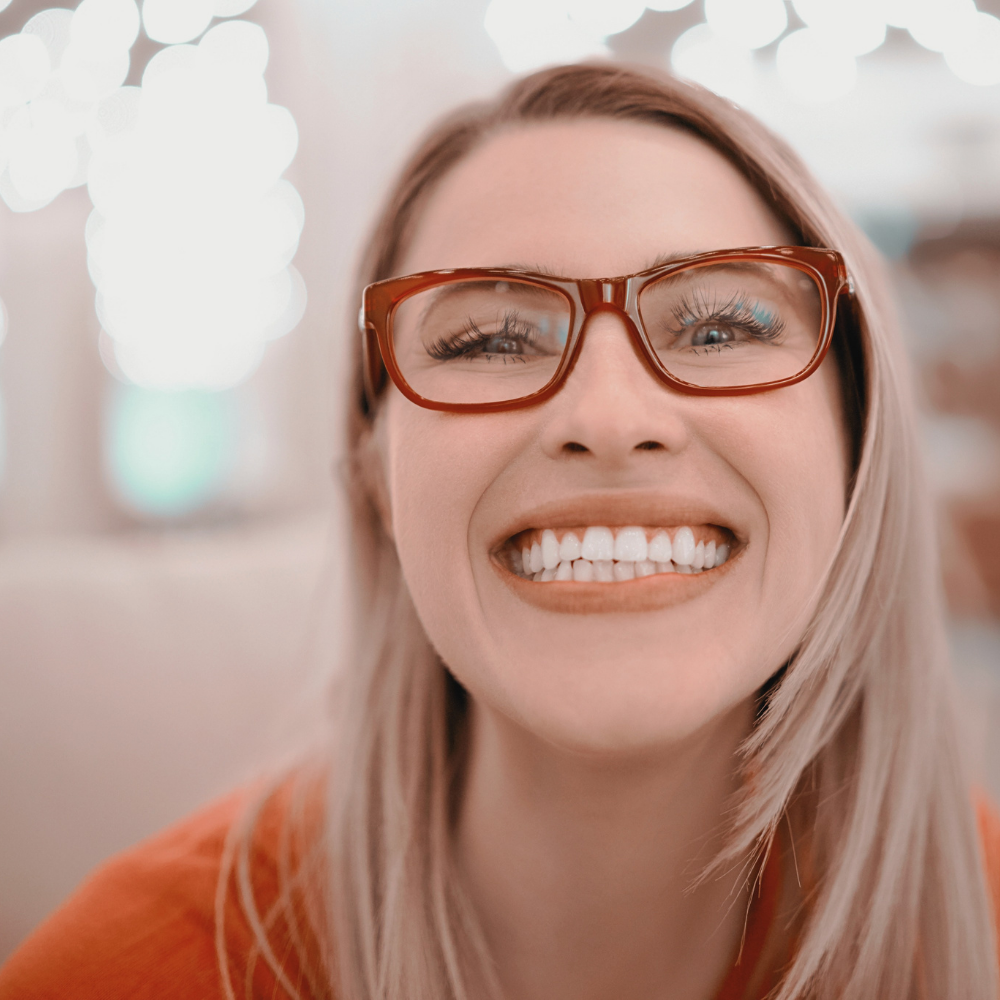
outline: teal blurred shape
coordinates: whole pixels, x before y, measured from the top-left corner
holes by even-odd
[[[884,256],[891,260],[899,260],[907,255],[917,237],[921,223],[911,211],[903,209],[887,209],[885,210],[869,210],[860,214],[856,220],[871,241]]]
[[[220,490],[230,466],[236,443],[236,423],[233,402],[230,393],[191,390],[163,391],[119,384],[114,387],[106,430],[106,455],[114,487],[127,504],[144,514],[167,518],[177,517],[192,513],[209,501]]]

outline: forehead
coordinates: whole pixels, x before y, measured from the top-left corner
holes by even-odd
[[[462,266],[538,266],[569,277],[601,277],[628,273],[648,267],[661,255],[747,246],[789,243],[793,238],[740,172],[706,142],[679,129],[636,123],[591,119],[520,126],[491,136],[447,174],[427,201],[404,259],[402,273]]]

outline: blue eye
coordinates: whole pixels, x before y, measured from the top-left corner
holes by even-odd
[[[712,326],[702,329],[693,334],[691,340],[692,346],[703,346],[727,343],[735,339],[732,331],[724,330],[716,326]]]

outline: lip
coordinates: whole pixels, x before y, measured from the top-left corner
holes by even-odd
[[[723,579],[742,556],[746,547],[746,534],[719,510],[699,499],[657,491],[633,491],[629,492],[579,494],[564,500],[549,501],[519,514],[500,528],[490,547],[491,565],[503,583],[519,599],[543,610],[575,614],[644,612],[672,607],[700,596]],[[584,525],[625,526],[633,524],[671,526],[709,524],[729,529],[736,541],[732,555],[723,565],[698,574],[657,574],[635,580],[612,583],[592,583],[551,581],[543,583],[524,579],[508,569],[501,556],[502,548],[512,536],[532,528],[569,528]]]

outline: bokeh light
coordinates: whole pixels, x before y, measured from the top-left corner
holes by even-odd
[[[789,0],[805,29],[790,27],[786,0],[704,0],[705,22],[688,29],[675,41],[669,58],[674,71],[742,104],[752,99],[762,67],[747,54],[780,41],[775,53],[778,77],[798,103],[813,105],[837,101],[852,90],[857,80],[856,58],[878,50],[886,40],[888,26],[905,28],[921,46],[944,54],[945,62],[959,79],[986,87],[1000,82],[1000,19],[977,10],[975,0]],[[606,41],[636,24],[645,10],[672,12],[690,6],[690,0],[490,0],[483,23],[508,69],[519,74],[547,65],[610,54]]]
[[[856,83],[857,69],[855,57],[844,48],[831,41],[827,35],[813,28],[805,28],[789,34],[779,43],[776,54],[777,71],[787,90],[796,101],[803,104],[828,103],[849,93]]]
[[[123,501],[136,512],[163,517],[178,517],[192,512],[212,498],[224,483],[230,459],[235,450],[237,424],[232,401],[227,393],[185,392],[160,392],[122,384],[114,394],[108,415],[106,451],[111,480]]]
[[[484,27],[496,45],[504,65],[514,73],[526,72],[550,64],[576,61],[593,56],[607,54],[607,49],[601,37],[587,30],[570,17],[566,0],[491,0],[484,17]]]
[[[152,40],[170,44],[188,42],[200,36],[208,26],[215,14],[215,0],[143,0],[142,16],[145,32]]]
[[[886,21],[878,4],[870,0],[793,0],[793,8],[806,25],[828,38],[831,44],[841,47],[854,56],[862,55],[877,49],[886,39]]]
[[[270,55],[266,34],[258,24],[229,19],[210,27],[213,17],[233,18],[251,8],[255,0],[143,0],[141,15],[136,0],[81,0],[75,10],[52,8],[36,13],[18,34],[0,39],[0,196],[14,212],[41,209],[66,189],[86,183],[94,208],[86,227],[89,270],[97,289],[96,312],[114,347],[114,373],[148,389],[225,389],[247,378],[258,367],[267,342],[292,330],[302,317],[306,299],[304,282],[291,265],[304,222],[304,207],[294,187],[280,177],[297,152],[297,126],[288,110],[268,103],[264,73]],[[131,50],[143,26],[151,40],[167,43],[146,64],[141,87],[122,86],[130,69]],[[594,0],[576,0],[581,17],[607,16],[611,8]],[[584,33],[562,11],[568,30]]]
[[[267,103],[262,73],[269,57],[266,37],[259,25],[227,20],[208,31],[198,45],[171,45],[149,60],[140,88],[123,88],[100,107],[89,133],[93,154],[88,185],[95,208],[87,225],[88,262],[97,290],[98,317],[115,344],[115,356],[122,373],[137,385],[160,389],[223,389],[241,382],[258,367],[266,341],[287,332],[300,320],[305,303],[304,283],[291,266],[304,221],[303,203],[292,185],[280,177],[296,153],[297,129],[289,111]]]
[[[647,8],[654,11],[665,12],[669,12],[679,10],[690,5],[693,0],[653,0],[647,3]]]
[[[765,46],[779,37],[787,28],[787,13],[784,0],[705,0],[705,15],[706,21],[715,34],[745,48],[753,49]]]
[[[642,16],[646,7],[644,0],[568,0],[567,8],[570,18],[590,34],[599,37],[605,37],[626,30]]]
[[[956,76],[969,83],[980,86],[990,86],[1000,83],[1000,19],[985,13],[977,13],[975,17],[966,23],[964,30],[951,38],[943,53],[945,61]]]
[[[975,0],[911,0],[905,11],[905,26],[913,38],[922,46],[932,51],[942,52],[965,31],[970,30],[977,14]]]
[[[708,24],[701,23],[690,28],[677,39],[671,51],[671,65],[677,75],[687,78],[739,103],[744,103],[753,86],[755,73],[752,54],[749,49],[736,43],[731,38],[718,36]]]
[[[217,17],[230,17],[242,15],[254,6],[257,0],[215,0],[214,5],[214,15]]]

